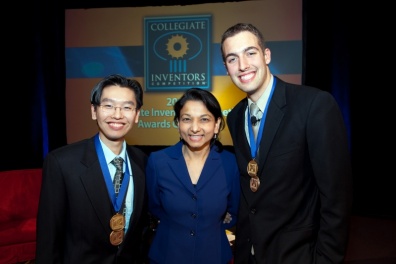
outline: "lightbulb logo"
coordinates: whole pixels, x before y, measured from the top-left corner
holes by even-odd
[[[193,87],[199,87],[205,89],[209,89],[211,80],[211,29],[211,16],[207,15],[201,16],[190,16],[158,18],[145,18],[145,87],[147,91],[167,91],[184,90]]]

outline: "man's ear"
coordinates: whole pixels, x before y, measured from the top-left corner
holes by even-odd
[[[223,62],[223,64],[226,70],[227,75],[229,75],[225,62]]]
[[[91,116],[92,120],[97,120],[97,115],[96,111],[97,109],[92,103],[91,105]]]
[[[271,53],[270,49],[266,48],[264,52],[265,60],[265,62],[267,65],[270,64],[271,60]]]

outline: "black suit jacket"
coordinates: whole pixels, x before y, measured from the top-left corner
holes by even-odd
[[[142,236],[144,231],[148,224],[147,211],[147,195],[145,189],[145,169],[147,158],[146,154],[135,147],[127,146],[128,155],[132,167],[134,186],[134,195],[133,210],[128,231],[122,244],[118,246],[111,245],[109,238],[111,231],[109,223],[110,219],[115,213],[113,206],[110,199],[96,151],[94,137],[89,139],[74,143],[50,152],[45,159],[43,169],[43,179],[37,221],[37,244],[36,261],[41,264],[50,263],[85,263],[106,263],[110,264],[117,263],[142,263],[144,258]]]
[[[257,192],[253,193],[249,186],[250,177],[247,173],[247,166],[251,158],[250,150],[245,131],[245,111],[248,104],[247,98],[240,101],[228,115],[227,122],[232,137],[239,168],[241,172],[241,200],[236,229],[235,254],[235,264],[247,263],[253,243],[258,264],[279,264],[342,263],[346,251],[349,219],[352,202],[352,177],[347,136],[341,113],[335,100],[329,93],[315,88],[287,83],[275,77],[277,82],[268,110],[263,134],[259,148],[258,162],[261,185]]]

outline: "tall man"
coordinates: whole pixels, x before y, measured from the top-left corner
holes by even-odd
[[[352,176],[346,131],[340,110],[331,94],[316,88],[286,83],[271,73],[268,65],[271,61],[271,53],[265,42],[261,32],[251,24],[239,23],[226,30],[222,36],[221,49],[224,64],[231,79],[238,88],[246,93],[247,97],[241,100],[228,115],[227,122],[232,137],[239,168],[241,172],[241,199],[236,229],[235,254],[235,264],[255,263],[262,264],[307,264],[342,263],[346,252],[349,220],[352,202]],[[257,112],[252,113],[253,103],[258,107]],[[255,140],[255,129],[258,136]]]

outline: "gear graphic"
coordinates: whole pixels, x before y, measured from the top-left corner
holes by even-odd
[[[179,58],[183,58],[183,56],[187,54],[188,46],[188,44],[186,40],[187,39],[180,35],[175,35],[168,39],[168,43],[166,44],[167,48],[168,54],[174,58],[178,59]]]

